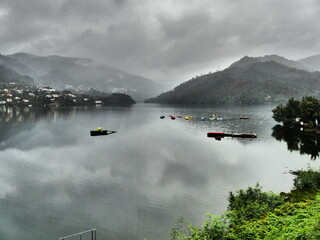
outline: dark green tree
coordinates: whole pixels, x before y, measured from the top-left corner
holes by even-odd
[[[285,113],[286,109],[284,105],[281,104],[279,105],[275,108],[272,110],[273,114],[273,116],[274,120],[280,123],[284,121],[285,117]]]
[[[301,114],[301,112],[300,101],[296,99],[292,98],[291,98],[287,101],[289,102],[285,105],[279,105],[274,109],[272,110],[273,114],[273,118],[278,122],[281,122],[286,125],[290,124],[294,124],[296,122],[296,118],[300,118]]]
[[[303,98],[300,103],[300,116],[302,121],[307,122],[312,122],[314,125],[316,120],[319,122],[320,118],[320,102],[317,98],[309,96],[307,97],[303,97]]]

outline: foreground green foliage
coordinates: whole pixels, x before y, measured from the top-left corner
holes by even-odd
[[[300,171],[296,172],[297,177],[294,180],[294,188],[297,190],[309,192],[320,192],[320,174],[318,171],[311,169],[307,170],[309,171]]]
[[[186,225],[182,218],[177,222],[176,226],[172,228],[170,235],[170,240],[236,240],[267,239],[271,240],[278,239],[320,239],[320,194],[319,190],[320,182],[320,172],[311,169],[307,171],[297,171],[293,173],[296,175],[294,182],[294,189],[289,193],[283,193],[279,195],[269,192],[262,192],[261,186],[250,187],[246,190],[240,190],[235,193],[230,192],[228,211],[225,215],[214,217],[209,213],[202,226],[197,226],[192,224]]]
[[[228,199],[229,203],[228,209],[229,211],[227,215],[231,225],[235,225],[240,224],[244,221],[248,221],[254,219],[258,219],[259,217],[281,205],[283,201],[282,197],[275,194],[271,192],[267,193],[266,192],[262,192],[262,188],[257,184],[255,188],[250,187],[246,190],[240,190],[235,194],[231,192]]]
[[[320,197],[319,195],[316,200],[310,200],[303,202],[299,202],[295,203],[287,202],[269,213],[265,216],[259,219],[251,220],[230,228],[225,237],[225,239],[281,239],[285,240],[290,239],[318,239],[320,236]]]

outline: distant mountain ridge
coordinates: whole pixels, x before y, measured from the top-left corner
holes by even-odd
[[[195,78],[179,85],[173,90],[151,99],[151,97],[157,96],[164,88],[155,82],[97,62],[87,58],[65,57],[55,55],[51,56],[38,56],[25,53],[17,53],[10,55],[0,55],[0,76],[4,83],[16,78],[27,83],[53,87],[59,90],[67,89],[79,92],[87,92],[91,89],[110,94],[116,92],[130,94],[138,103],[148,98],[147,102],[155,102],[181,104],[204,104],[227,103],[253,103],[271,101],[284,101],[289,97],[299,97],[305,95],[319,95],[319,76],[320,66],[320,55],[316,55],[295,61],[274,54],[260,57],[252,57],[246,56],[235,62],[228,68],[222,71]]]
[[[145,102],[175,104],[250,104],[272,102],[282,102],[291,97],[300,97],[308,95],[320,96],[320,73],[301,70],[301,68],[306,68],[302,64],[274,55],[269,56],[254,58],[247,56],[232,64],[225,70],[205,75],[195,78],[183,83],[176,87],[171,91],[164,93],[155,98],[149,99]]]
[[[163,87],[149,79],[130,74],[122,70],[111,67],[104,64],[98,63],[91,59],[70,57],[54,56],[38,56],[25,53],[18,53],[6,56],[0,55],[0,63],[9,68],[23,75],[28,75],[34,79],[37,84],[44,86],[50,86],[61,90],[66,89],[72,89],[78,91],[86,91],[92,88],[110,93],[118,92],[122,93],[126,93],[133,97],[138,102],[156,95],[162,91]]]
[[[273,61],[291,68],[295,68],[297,69],[309,71],[314,71],[303,64],[297,61],[291,60],[289,60],[281,56],[279,56],[274,54],[272,55],[266,55],[262,57],[250,57],[246,56],[242,58],[238,61],[230,65],[230,67],[245,67],[255,62],[262,62]]]
[[[320,54],[316,55],[310,56],[309,57],[298,60],[298,62],[302,64],[315,71],[320,71]]]

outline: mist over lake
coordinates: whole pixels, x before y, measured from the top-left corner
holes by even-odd
[[[276,123],[272,118],[272,106],[231,106],[198,108],[166,106],[147,104],[137,104],[131,107],[85,107],[44,110],[12,108],[2,108],[0,112],[0,127],[1,131],[0,144],[0,237],[4,240],[15,239],[20,240],[57,239],[64,236],[96,227],[98,239],[167,239],[170,228],[180,216],[199,224],[204,220],[207,211],[217,215],[226,211],[228,192],[255,185],[258,181],[262,186],[264,191],[289,191],[292,187],[293,176],[285,173],[291,170],[304,168],[318,161],[311,161],[309,155],[301,155],[295,151],[288,151],[286,142],[276,140],[271,136],[273,127]],[[247,139],[225,138],[220,141],[206,137],[208,131],[227,131],[254,132],[258,134],[258,139]],[[91,137],[89,132],[99,127],[119,132],[106,136]],[[210,117],[214,115],[224,118],[220,121],[199,121],[200,116]],[[169,119],[169,115],[195,116],[187,122],[184,118]],[[247,120],[238,119],[241,116],[249,116]],[[159,119],[162,114],[166,119]]]

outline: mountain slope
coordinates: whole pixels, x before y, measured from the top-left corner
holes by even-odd
[[[273,61],[291,68],[301,69],[300,70],[312,71],[313,70],[309,68],[301,63],[297,61],[287,59],[281,56],[279,56],[274,54],[272,55],[266,55],[262,57],[250,57],[246,56],[241,59],[238,61],[230,65],[232,66],[229,67],[245,67],[255,62],[262,62]]]
[[[0,65],[2,65],[9,69],[10,69],[22,75],[27,75],[31,77],[33,77],[36,73],[20,61],[16,59],[3,55],[0,54]]]
[[[302,64],[315,71],[320,71],[320,53],[319,55],[315,55],[302,59],[298,60],[298,62]]]
[[[154,96],[160,93],[162,89],[161,86],[150,80],[139,76],[133,75],[121,70],[103,64],[99,64],[91,59],[67,57],[55,56],[48,56],[44,57],[23,53],[16,53],[7,57],[17,60],[32,70],[37,74],[32,75],[36,82],[42,85],[48,85],[58,89],[65,89],[65,88],[77,90],[87,90],[93,88],[100,91],[110,92],[120,92],[129,94],[137,101],[142,101],[147,98]]]
[[[2,65],[0,65],[0,83],[5,83],[5,84],[14,82],[17,83],[29,85],[34,85],[34,82],[32,78],[28,76],[25,76],[21,75],[14,71]]]
[[[162,94],[155,98],[147,100],[146,102],[177,104],[222,104],[229,103],[236,104],[240,103],[249,104],[268,102],[279,102],[284,101],[291,97],[301,97],[305,95],[319,95],[319,91],[315,90],[320,88],[320,73],[306,71],[288,67],[273,61],[268,61],[260,62],[251,58],[245,57],[225,70],[211,74],[206,75],[193,79],[178,86],[172,91]]]

